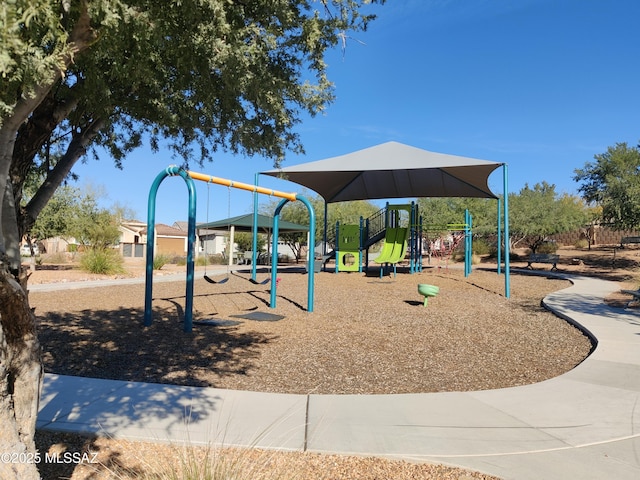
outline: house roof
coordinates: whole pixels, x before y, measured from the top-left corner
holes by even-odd
[[[176,237],[187,237],[187,232],[174,227],[159,223],[155,225],[155,233],[157,236]],[[141,233],[146,234],[147,232],[146,227]]]

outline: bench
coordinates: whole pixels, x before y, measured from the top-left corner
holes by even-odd
[[[621,239],[620,246],[621,248],[625,248],[625,245],[634,244],[640,244],[640,237],[636,236],[631,236],[629,237],[624,237]]]
[[[557,263],[559,260],[559,255],[555,254],[531,254],[528,259],[528,264],[526,268],[533,269],[532,263],[545,263],[552,264],[551,271],[557,271]]]

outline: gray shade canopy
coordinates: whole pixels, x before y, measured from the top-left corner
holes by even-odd
[[[488,187],[488,176],[502,164],[483,160],[431,152],[396,142],[388,142],[348,154],[280,169],[261,172],[263,174],[286,179],[304,186],[318,193],[328,203],[357,200],[396,198],[455,197],[498,198]]]
[[[207,223],[198,224],[196,228],[203,230],[229,230],[232,225],[236,232],[251,232],[253,225],[253,214],[247,214]],[[309,226],[301,225],[279,219],[279,232],[304,232],[309,231]],[[273,217],[258,214],[258,228],[268,232],[272,229]]]

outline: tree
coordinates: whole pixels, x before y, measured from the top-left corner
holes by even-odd
[[[73,211],[80,196],[80,192],[77,188],[66,185],[59,188],[53,197],[43,209],[31,229],[30,233],[33,238],[40,239],[45,239],[58,236],[64,237],[69,235],[70,227],[70,221],[73,217]]]
[[[66,234],[74,238],[87,249],[94,249],[103,250],[117,244],[120,236],[120,232],[117,217],[108,210],[98,206],[98,196],[90,189],[86,194],[79,198],[71,213],[67,228]]]
[[[245,232],[239,232],[234,234],[234,242],[236,243],[237,247],[240,252],[247,251],[252,251],[253,247],[253,237],[251,233]],[[257,241],[257,248],[259,252],[263,251],[266,245],[266,241],[263,234],[258,234]]]
[[[580,198],[566,194],[558,195],[555,190],[555,185],[544,182],[536,184],[532,188],[527,185],[516,195],[510,193],[510,224],[511,240],[514,246],[523,241],[531,249],[533,253],[552,235],[577,229],[582,227],[588,222],[588,215],[586,207]]]
[[[158,149],[161,141],[186,162],[211,160],[218,149],[249,155],[259,154],[279,162],[285,151],[303,151],[295,128],[304,113],[312,115],[322,111],[333,99],[332,86],[326,76],[325,52],[347,38],[349,32],[364,30],[373,16],[365,13],[366,0],[281,1],[259,0],[190,0],[159,2],[152,0],[13,0],[4,4],[0,18],[0,204],[0,326],[0,448],[5,452],[32,452],[38,401],[42,372],[34,316],[28,305],[25,274],[21,274],[19,242],[76,164],[92,147],[100,145],[109,150],[118,168],[127,154],[148,138],[153,148]],[[32,198],[21,207],[25,178],[37,167],[47,174]],[[38,478],[35,466],[26,464],[0,473],[1,478]]]
[[[601,221],[621,230],[638,228],[640,224],[640,147],[630,147],[625,143],[617,143],[614,147],[609,147],[605,153],[594,155],[595,162],[587,162],[583,168],[575,170],[574,181],[581,183],[579,190],[584,200],[589,203],[601,207]]]

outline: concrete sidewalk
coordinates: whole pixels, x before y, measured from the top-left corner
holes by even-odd
[[[468,468],[508,479],[603,479],[640,479],[640,316],[637,312],[614,310],[604,304],[601,298],[620,288],[616,283],[584,277],[568,277],[575,283],[572,287],[550,295],[543,301],[547,307],[589,332],[599,342],[593,354],[575,369],[559,377],[533,385],[496,390],[472,392],[388,395],[285,395],[92,379],[46,374],[37,428],[98,433],[136,440],[255,446],[280,449],[381,456],[446,464]]]

